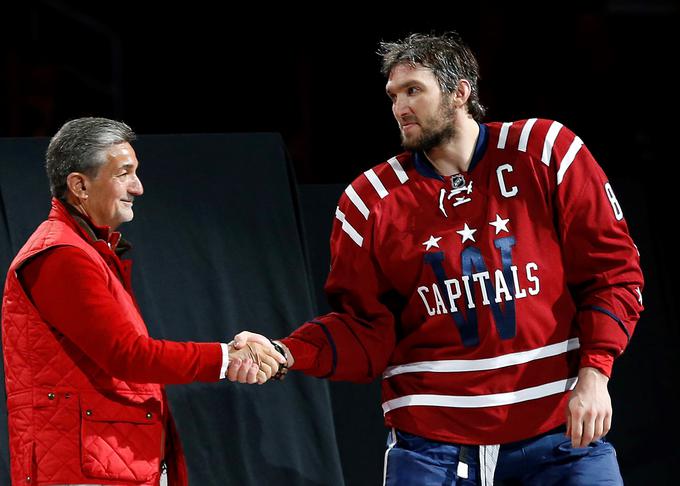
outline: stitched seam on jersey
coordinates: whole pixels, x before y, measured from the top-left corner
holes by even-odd
[[[337,352],[335,343],[326,325],[319,321],[313,320],[309,322],[319,325],[324,333],[331,347],[332,355],[332,367],[330,372],[324,375],[319,378],[326,378],[333,375],[335,373],[337,362]]]
[[[605,314],[615,320],[627,336],[629,342],[631,337],[628,330],[621,319],[611,312],[601,307],[597,306],[590,306],[588,308]]]

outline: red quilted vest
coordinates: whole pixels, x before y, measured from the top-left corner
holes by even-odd
[[[53,200],[53,207],[48,220],[42,223],[19,252],[10,266],[3,299],[2,322],[2,338],[6,385],[12,484],[16,485],[85,483],[153,485],[159,484],[161,457],[168,463],[168,478],[170,486],[184,486],[188,483],[184,458],[162,385],[126,382],[109,375],[55,329],[43,321],[24,291],[17,277],[17,269],[31,257],[52,247],[66,245],[80,248],[100,266],[107,279],[109,288],[123,311],[141,334],[148,335],[147,329],[133,299],[94,247],[78,234],[75,223],[59,201]]]

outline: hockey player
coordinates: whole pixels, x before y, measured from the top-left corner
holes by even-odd
[[[478,101],[478,61],[455,33],[439,36],[413,34],[401,42],[381,44],[386,87],[406,151],[363,173],[347,187],[337,206],[331,240],[331,270],[325,287],[333,312],[311,320],[277,343],[287,356],[289,368],[322,378],[366,382],[381,376],[385,424],[391,428],[385,467],[387,485],[442,484],[491,484],[494,478],[529,484],[623,484],[613,448],[604,438],[611,425],[612,408],[607,386],[614,359],[624,351],[642,309],[642,278],[638,254],[609,181],[581,139],[559,122],[534,118],[506,123],[482,123],[484,109]],[[267,342],[261,335],[244,332],[237,336],[237,345],[248,340]],[[232,368],[230,378],[238,381],[238,368]]]

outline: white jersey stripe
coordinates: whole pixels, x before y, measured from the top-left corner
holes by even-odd
[[[367,178],[378,194],[381,199],[387,196],[388,192],[378,177],[373,170],[374,169],[370,169],[366,171],[365,170],[364,174]]]
[[[512,122],[504,122],[501,127],[498,144],[497,147],[499,149],[504,149],[507,140],[507,136],[509,131],[509,129],[512,124]]]
[[[570,378],[511,392],[484,395],[470,396],[437,395],[429,394],[408,395],[387,401],[382,404],[384,414],[396,409],[408,406],[429,406],[453,408],[477,408],[509,405],[537,399],[572,390],[576,383],[577,377]]]
[[[560,185],[563,179],[566,172],[570,166],[573,162],[578,152],[583,145],[582,140],[577,136],[576,136],[564,157],[560,163],[559,168],[557,175],[557,184]]]
[[[536,118],[530,118],[525,124],[522,130],[518,146],[518,151],[526,152],[528,144],[528,140],[532,129],[534,125],[537,120]]]
[[[383,380],[393,376],[406,373],[429,372],[441,373],[446,372],[459,372],[480,371],[496,369],[522,364],[549,357],[560,355],[580,347],[579,338],[573,338],[562,342],[526,351],[507,354],[491,358],[468,360],[452,360],[424,361],[388,367],[383,374]]]
[[[549,129],[544,143],[542,155],[541,159],[543,163],[547,166],[549,166],[554,142],[557,136],[563,125],[555,120],[551,125]]]
[[[363,201],[358,194],[350,184],[345,190],[345,192],[351,201],[354,205],[361,213],[366,220],[369,216],[369,210]]]
[[[363,242],[363,238],[350,223],[346,221],[345,214],[337,206],[335,215],[338,220],[342,223],[342,229],[345,233],[349,235],[352,240],[360,247],[362,246]]]
[[[399,162],[396,157],[393,157],[388,160],[388,162],[394,171],[397,176],[399,180],[402,184],[406,182],[409,178],[405,171]]]

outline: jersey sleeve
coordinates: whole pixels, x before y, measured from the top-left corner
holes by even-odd
[[[591,366],[610,376],[614,359],[624,351],[632,335],[643,307],[642,302],[643,276],[641,271],[639,254],[630,234],[619,203],[605,174],[581,139],[565,127],[561,127],[552,150],[555,213],[557,227],[563,251],[564,267],[568,285],[577,307],[576,324],[581,345],[580,367]]]
[[[336,212],[330,241],[331,253],[331,269],[324,289],[333,312],[308,321],[283,340],[295,358],[294,368],[312,376],[359,382],[369,382],[380,374],[386,366],[395,344],[394,316],[385,301],[390,288],[375,259],[375,243],[373,237],[378,211],[370,211],[360,203],[358,208],[347,195],[355,190],[350,186],[340,199]]]

